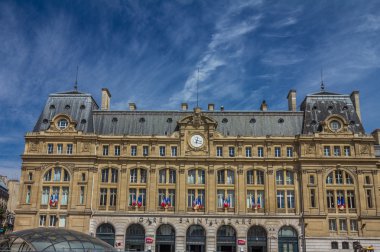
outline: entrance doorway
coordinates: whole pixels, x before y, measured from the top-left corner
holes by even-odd
[[[104,223],[99,226],[98,227],[96,231],[96,237],[104,241],[112,246],[116,245],[115,244],[115,230],[113,226],[111,224],[107,223]]]
[[[145,231],[143,226],[139,224],[132,224],[127,228],[125,240],[125,250],[136,251],[144,251],[145,239]]]
[[[223,225],[218,229],[217,234],[217,251],[220,252],[236,252],[236,233],[235,229],[231,226],[227,225]]]
[[[281,252],[298,252],[298,236],[297,232],[294,228],[287,226],[283,226],[280,230],[278,234],[278,251]]]
[[[263,227],[259,226],[253,226],[248,230],[247,237],[248,252],[267,252],[267,233],[265,229]]]
[[[205,252],[206,238],[206,234],[205,230],[202,226],[198,225],[192,225],[187,229],[186,240],[186,251],[191,252]]]
[[[171,225],[167,224],[163,224],[157,229],[156,234],[156,251],[159,252],[175,252],[175,230]]]

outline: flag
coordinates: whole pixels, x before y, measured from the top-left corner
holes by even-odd
[[[253,195],[251,198],[252,208],[256,209],[255,199]]]
[[[230,207],[230,203],[229,196],[227,199],[225,196],[224,204],[224,208],[226,208]]]
[[[132,197],[132,204],[131,202],[132,207],[135,207],[137,203],[136,204],[136,199],[134,194]]]
[[[161,203],[161,207],[164,207],[162,208],[166,207],[166,199],[167,198],[163,197]]]
[[[337,205],[339,210],[344,210],[345,208],[345,201],[343,196],[339,197],[338,197],[337,201]]]
[[[137,203],[137,207],[138,205],[139,209],[142,205],[142,195],[139,195]]]
[[[166,197],[166,207],[170,207],[171,206],[171,202],[170,197]]]
[[[202,206],[200,197],[198,197],[198,198],[194,200],[193,205],[193,209],[196,210],[200,209]]]
[[[58,202],[58,195],[56,194],[52,194],[50,198],[49,206],[50,205],[52,207],[56,207]]]

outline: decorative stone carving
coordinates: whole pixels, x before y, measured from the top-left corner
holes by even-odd
[[[269,175],[273,175],[273,170],[267,170],[267,174]]]
[[[209,168],[208,173],[210,174],[214,174],[214,169],[213,168]]]
[[[370,145],[368,144],[362,144],[364,145],[360,145],[360,154],[364,155],[368,155],[370,151]]]
[[[306,145],[306,151],[305,149],[306,154],[311,155],[311,154],[315,154],[315,144],[313,143],[309,143],[311,144]]]
[[[84,142],[82,145],[82,152],[89,152],[90,148],[90,144],[88,142]]]
[[[183,168],[179,169],[179,173],[182,174],[186,173],[185,172],[185,170],[186,169]]]
[[[30,142],[29,147],[29,151],[32,152],[38,152],[38,142]]]

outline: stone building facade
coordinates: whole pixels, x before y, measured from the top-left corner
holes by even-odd
[[[264,101],[258,111],[229,111],[209,104],[206,111],[198,107],[190,111],[187,104],[182,104],[180,111],[139,111],[132,102],[129,111],[110,111],[110,92],[103,88],[100,108],[91,95],[75,91],[50,95],[32,132],[26,133],[22,169],[20,195],[15,228],[19,230],[40,226],[65,227],[94,235],[121,249],[161,251],[327,251],[335,249],[354,252],[354,241],[364,246],[373,245],[380,249],[380,192],[379,160],[376,155],[379,143],[379,131],[366,135],[362,124],[358,91],[347,96],[323,91],[306,96],[298,111],[296,105],[296,92],[292,89],[288,95],[289,111],[270,111]]]

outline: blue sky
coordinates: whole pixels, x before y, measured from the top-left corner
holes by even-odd
[[[192,108],[195,102],[197,71],[199,67],[199,95],[201,107],[205,108],[208,103],[215,103],[217,107],[224,105],[226,109],[258,109],[262,100],[266,99],[270,110],[287,110],[286,96],[289,89],[296,89],[298,106],[306,94],[318,91],[320,83],[320,71],[322,67],[327,91],[350,94],[352,90],[360,90],[363,123],[368,134],[380,126],[380,115],[378,103],[380,71],[380,1],[309,1],[171,0],[133,0],[75,1],[61,0],[29,1],[1,0],[0,5],[0,109],[0,173],[14,178],[19,177],[24,134],[32,129],[40,113],[49,93],[71,90],[75,79],[76,69],[79,64],[79,90],[93,94],[99,104],[101,87],[108,87],[112,94],[111,107],[115,109],[127,109],[128,102],[136,102],[138,109],[179,109],[180,102],[188,102]]]

